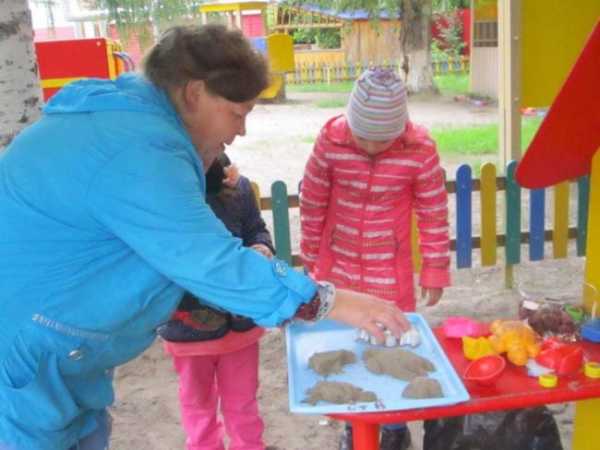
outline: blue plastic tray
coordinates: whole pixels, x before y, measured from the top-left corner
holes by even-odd
[[[327,320],[313,324],[296,322],[287,326],[286,337],[288,368],[289,405],[291,412],[307,414],[326,414],[331,413],[389,411],[438,406],[463,402],[469,399],[469,394],[444,353],[427,323],[420,314],[410,313],[405,315],[421,334],[422,343],[416,348],[403,347],[429,359],[435,365],[436,371],[429,373],[430,377],[438,380],[442,386],[444,397],[431,399],[402,399],[402,392],[408,383],[386,375],[376,375],[369,372],[362,361],[362,354],[365,349],[374,347],[356,340],[357,330],[349,326]],[[325,379],[308,367],[308,360],[314,353],[343,349],[353,351],[357,357],[357,363],[345,366],[342,373],[326,377],[328,381],[340,381],[349,382],[360,388],[374,392],[380,401],[372,403],[336,404],[320,402],[315,405],[303,403],[307,390],[313,387],[317,382]]]

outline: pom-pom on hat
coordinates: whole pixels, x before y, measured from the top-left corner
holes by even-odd
[[[346,113],[349,126],[354,136],[373,141],[388,141],[401,135],[408,119],[407,102],[407,94],[405,86],[401,79],[394,71],[385,69],[370,69],[363,72],[355,84],[349,99]]]

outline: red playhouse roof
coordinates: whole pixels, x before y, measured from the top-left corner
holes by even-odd
[[[516,178],[520,185],[529,188],[541,188],[584,175],[589,173],[593,155],[600,147],[600,20],[595,26],[586,44],[546,116],[517,169]],[[540,68],[540,76],[543,76],[543,68]]]

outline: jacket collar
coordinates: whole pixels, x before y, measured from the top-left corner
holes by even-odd
[[[342,114],[334,117],[325,124],[321,132],[321,137],[324,138],[332,144],[350,147],[363,154],[365,153],[358,148],[354,140],[346,119],[345,115]],[[405,147],[407,137],[412,135],[415,126],[409,121],[407,121],[405,130],[394,142],[389,149],[377,156],[386,154],[390,151],[396,151],[401,150]]]

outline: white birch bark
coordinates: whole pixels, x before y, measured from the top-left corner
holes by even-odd
[[[33,44],[33,32],[31,18],[27,0],[0,0],[0,152],[4,149],[19,131],[39,117],[41,102],[41,92],[36,59]]]

